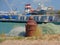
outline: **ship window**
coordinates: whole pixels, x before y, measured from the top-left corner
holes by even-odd
[[[21,16],[20,19],[20,21],[24,21],[24,16]]]
[[[47,19],[47,16],[41,16],[41,17],[40,21],[43,22]]]
[[[53,21],[53,16],[49,16],[49,21]]]
[[[27,17],[26,15],[26,22],[29,18],[28,15]]]
[[[34,16],[34,20],[38,22],[39,20],[39,16]]]

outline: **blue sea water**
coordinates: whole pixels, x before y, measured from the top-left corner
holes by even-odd
[[[4,33],[8,33],[15,27],[21,26],[22,27],[26,24],[24,23],[18,23],[6,22],[0,22],[0,34]]]

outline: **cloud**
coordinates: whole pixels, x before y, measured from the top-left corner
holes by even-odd
[[[33,0],[34,3],[43,3],[50,2],[50,0]]]

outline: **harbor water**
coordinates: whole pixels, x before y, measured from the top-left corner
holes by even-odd
[[[25,23],[18,23],[6,22],[0,22],[0,34],[7,34],[11,35],[16,36],[22,32],[25,32]],[[46,23],[48,24],[41,23],[43,24],[38,24],[38,25],[42,30],[43,35],[44,34],[49,34],[47,33],[52,34],[60,34],[60,23]]]

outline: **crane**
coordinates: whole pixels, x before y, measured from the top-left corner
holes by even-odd
[[[10,13],[16,14],[18,12],[12,7],[16,4],[13,4],[17,1],[13,0],[11,4],[8,3],[8,0],[4,0],[8,7],[9,7],[10,11]]]

